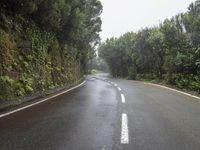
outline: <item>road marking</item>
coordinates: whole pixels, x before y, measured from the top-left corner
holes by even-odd
[[[125,98],[124,94],[121,94],[121,99],[122,103],[125,103]]]
[[[188,93],[184,92],[171,88],[164,86],[156,84],[150,83],[144,83],[147,84],[157,86],[163,88],[173,91],[186,95],[197,99],[200,99],[200,97],[196,96],[193,95]]]
[[[121,144],[129,144],[129,138],[128,123],[128,119],[127,114],[123,113],[122,112],[122,117],[121,132]]]
[[[118,90],[121,91],[121,89],[122,88],[118,87]]]
[[[115,84],[113,84],[117,87],[119,85]]]
[[[23,107],[17,109],[6,113],[0,115],[0,118],[10,115],[14,113],[28,108],[39,104],[49,100],[56,97],[66,93],[75,89],[83,85],[83,83],[84,85],[86,81],[83,81],[82,83],[65,91],[62,92],[52,96],[44,99],[40,101],[34,103]]]

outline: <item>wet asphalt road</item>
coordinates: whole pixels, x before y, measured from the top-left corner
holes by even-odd
[[[113,79],[99,75],[97,76],[89,76],[85,85],[72,91],[30,108],[23,110],[0,119],[0,150],[200,150],[200,100],[169,90],[135,81],[130,81],[119,79]],[[128,138],[129,142],[125,144],[121,143],[122,113],[127,114]],[[121,94],[125,95],[125,104],[121,100]],[[109,81],[118,85],[115,85],[108,82]]]

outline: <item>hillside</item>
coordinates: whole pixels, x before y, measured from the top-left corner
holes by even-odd
[[[24,0],[1,0],[0,5],[0,102],[22,97],[29,95],[33,95],[34,93],[57,88],[65,85],[69,85],[77,81],[82,77],[86,70],[86,62],[94,56],[94,47],[99,41],[99,33],[101,30],[101,21],[99,15],[101,14],[102,8],[101,3],[97,0],[79,0],[75,1],[55,0],[54,1],[48,0],[32,0],[28,1]]]

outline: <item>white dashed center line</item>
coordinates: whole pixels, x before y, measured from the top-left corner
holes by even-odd
[[[122,103],[125,103],[125,98],[124,94],[121,94],[121,99]]]
[[[121,144],[129,144],[129,137],[128,122],[128,118],[126,113],[122,113],[121,124]],[[124,103],[126,102],[125,99],[124,93],[123,95],[121,91],[122,91],[120,87],[118,87],[119,86],[115,83],[111,82],[116,88],[117,86],[117,89],[120,91],[121,95],[120,93],[121,97],[121,102]]]
[[[121,89],[122,88],[118,87],[118,90],[121,91]]]
[[[121,144],[129,144],[129,138],[128,123],[128,119],[127,114],[123,113],[122,112],[122,116],[121,131]]]

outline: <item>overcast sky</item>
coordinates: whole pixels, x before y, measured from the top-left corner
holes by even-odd
[[[167,18],[169,18],[181,12],[186,12],[188,7],[190,3],[196,1],[194,0],[99,0],[102,2],[103,8],[103,12],[101,16],[102,20],[102,30],[101,34],[100,34],[103,41],[108,38],[113,37],[118,37],[123,34],[129,31],[137,31],[142,28],[157,25],[162,21]]]

